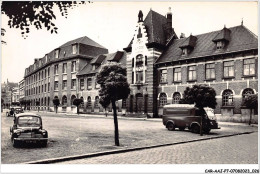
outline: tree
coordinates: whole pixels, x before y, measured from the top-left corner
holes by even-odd
[[[39,113],[39,109],[40,101],[37,100],[35,103],[37,107],[38,105],[38,111]]]
[[[252,112],[253,108],[255,110],[257,110],[258,106],[258,95],[254,94],[256,95],[251,95],[245,98],[244,103],[243,101],[243,105],[247,107],[249,110],[250,108],[250,114],[249,125],[251,124],[252,120]]]
[[[73,100],[73,106],[74,104],[77,108],[77,114],[79,114],[79,105],[84,101],[81,99],[77,98]]]
[[[3,112],[4,101],[1,97],[1,112]]]
[[[31,101],[29,100],[27,100],[25,101],[27,109],[30,110],[30,105]],[[29,107],[28,108],[28,106],[29,106]]]
[[[8,22],[8,26],[11,28],[19,28],[21,31],[21,33],[24,38],[28,37],[27,35],[30,31],[30,26],[34,26],[38,29],[42,29],[43,27],[52,33],[57,33],[58,28],[55,24],[54,21],[56,20],[56,16],[54,13],[54,7],[56,6],[58,7],[61,14],[63,17],[67,18],[68,13],[68,9],[72,9],[80,4],[84,4],[87,2],[83,1],[79,2],[75,1],[2,1],[1,7],[1,11],[2,15],[6,15],[9,19]],[[3,33],[4,29],[0,31]]]
[[[100,84],[101,88],[99,91],[100,100],[100,104],[105,108],[110,104],[111,101],[112,105],[112,106],[114,118],[114,123],[115,131],[114,129],[115,139],[115,145],[119,147],[119,140],[118,123],[116,105],[116,101],[122,99],[126,99],[130,93],[130,90],[129,85],[127,81],[126,74],[126,68],[121,67],[121,65],[117,63],[108,63],[102,67],[100,72],[98,73],[97,78],[97,83]]]
[[[191,88],[189,87],[188,86],[184,92],[184,97],[181,103],[194,104],[195,104],[195,108],[196,107],[202,112],[204,107],[209,107],[213,109],[215,109],[217,104],[216,99],[216,93],[214,89],[213,88],[206,85],[195,85]],[[204,121],[203,120],[205,119],[204,114],[201,114],[201,124],[202,126],[200,126],[200,135],[202,135],[202,129],[203,125]]]
[[[58,97],[57,99],[56,96],[53,100],[53,103],[56,109],[56,114],[57,112],[59,104],[60,106],[60,101]]]

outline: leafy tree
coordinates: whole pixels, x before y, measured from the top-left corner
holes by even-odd
[[[73,106],[74,104],[77,108],[77,114],[79,114],[79,105],[84,101],[81,99],[77,98],[73,100]]]
[[[121,65],[117,63],[108,63],[102,67],[100,72],[98,73],[97,78],[97,83],[100,84],[101,88],[99,91],[100,100],[100,104],[105,108],[110,104],[110,101],[112,103],[112,107],[114,116],[114,122],[115,132],[114,130],[115,138],[115,145],[119,147],[119,140],[118,123],[116,105],[116,101],[122,99],[126,99],[130,93],[130,90],[129,85],[127,81],[126,74],[126,68],[121,67]]]
[[[38,113],[39,111],[40,100],[39,102],[38,99],[35,103],[37,107],[38,105],[37,109],[38,107]]]
[[[191,104],[195,104],[196,107],[202,112],[204,107],[209,107],[213,109],[215,109],[217,104],[216,99],[216,93],[214,89],[213,88],[206,85],[195,85],[191,88],[189,87],[188,86],[184,92],[184,97],[181,103]],[[204,121],[202,121],[206,118],[204,118],[204,114],[201,114],[201,120],[200,133],[202,136],[202,129]]]
[[[60,106],[60,102],[59,98],[54,98],[53,101],[53,103],[56,109],[56,114],[57,112],[59,104]]]
[[[1,112],[3,112],[4,101],[1,97]]]
[[[84,4],[87,2],[83,1],[80,2],[76,1],[2,1],[1,7],[1,11],[2,15],[6,15],[9,19],[8,22],[8,26],[11,28],[19,28],[23,37],[26,38],[28,33],[30,32],[30,26],[35,26],[35,28],[40,29],[44,28],[53,33],[53,32],[57,33],[58,28],[55,24],[56,16],[53,11],[55,6],[59,7],[60,14],[66,18],[67,18],[68,13],[68,9],[72,9],[80,4]],[[1,30],[1,33],[3,33],[3,30]]]
[[[253,109],[257,110],[258,108],[258,95],[251,95],[246,98],[245,99],[243,103],[243,105],[247,107],[249,110],[250,108],[250,114],[249,125],[251,124],[252,120],[252,111]]]

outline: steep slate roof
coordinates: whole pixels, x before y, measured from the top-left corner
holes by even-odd
[[[148,36],[148,43],[154,43],[152,42],[158,43],[164,45],[166,44],[166,34],[164,30],[164,26],[167,22],[167,18],[162,15],[152,10],[150,10],[146,17],[144,21],[144,24],[146,28]],[[128,46],[126,47],[131,47],[133,40],[134,39],[132,39]],[[174,34],[176,37],[175,31]]]
[[[94,41],[86,36],[84,36],[67,42],[64,44],[59,47],[62,47],[69,46],[73,44],[78,43],[84,44],[92,46],[106,49],[106,48]]]
[[[213,41],[214,38],[221,33],[222,30],[210,32],[204,34],[196,35],[197,39],[196,44],[193,50],[186,56],[182,56],[182,52],[180,47],[187,38],[176,39],[169,45],[161,56],[157,59],[156,64],[168,62],[172,62],[185,59],[188,59],[200,57],[223,54],[228,53],[239,51],[255,49],[259,48],[258,47],[258,40],[257,36],[252,33],[252,32],[242,25],[239,26],[237,26],[230,28],[229,27],[230,33],[230,39],[226,47],[225,46],[223,50],[220,50],[216,51],[216,45]]]
[[[230,33],[231,31],[225,27],[216,35],[216,37],[212,40],[215,42],[222,40],[224,40],[229,41],[230,39]]]
[[[119,51],[118,51],[114,53],[100,55],[91,60],[91,62],[86,64],[78,73],[77,75],[79,76],[82,75],[94,74],[100,71],[101,66],[99,65],[107,63],[109,61],[116,61],[120,63],[125,66],[126,64],[126,56],[125,52]],[[93,66],[95,63],[101,56],[103,60],[99,62],[101,63],[97,65],[99,66],[93,70]]]

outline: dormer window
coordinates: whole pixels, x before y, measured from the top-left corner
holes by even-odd
[[[94,64],[92,67],[93,72],[95,69],[96,69]]]
[[[215,44],[217,44],[217,50],[219,50],[223,48],[224,47],[224,43],[221,41],[219,41]]]
[[[77,45],[75,44],[73,45],[72,46],[72,54],[77,54]]]
[[[189,36],[189,37],[185,39],[179,47],[179,49],[180,47],[182,51],[181,55],[182,53],[182,56],[186,56],[187,55],[193,50],[195,46],[197,41],[197,37],[192,35]]]
[[[183,48],[182,51],[182,55],[184,56],[188,54],[188,52],[187,48]]]
[[[225,27],[220,31],[219,31],[213,39],[212,41],[216,44],[216,50],[220,50],[224,48],[228,43],[230,40],[230,36],[231,30],[230,30]]]
[[[45,61],[47,64],[48,59],[48,55],[46,53],[45,57]]]
[[[56,49],[55,52],[55,56],[53,57],[58,58],[59,58],[59,49]]]

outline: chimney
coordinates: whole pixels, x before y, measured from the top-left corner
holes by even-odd
[[[172,16],[171,7],[169,7],[169,9],[166,16],[167,16],[167,23],[168,27],[172,28]]]
[[[138,16],[138,22],[143,22],[143,14],[141,10],[140,9]]]
[[[185,34],[183,33],[181,33],[180,38],[185,38]]]

